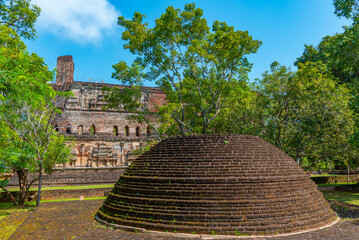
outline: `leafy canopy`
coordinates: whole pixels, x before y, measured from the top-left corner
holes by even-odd
[[[36,35],[36,31],[34,27],[36,20],[40,13],[40,8],[32,4],[30,0],[0,0],[0,29],[1,37],[0,46],[3,47],[10,43],[15,39],[22,37],[26,39],[33,39]],[[8,35],[5,42],[4,40],[4,33]]]
[[[203,16],[203,11],[192,4],[186,4],[183,11],[169,6],[161,17],[156,20],[155,28],[149,28],[147,23],[143,22],[145,16],[136,12],[131,20],[127,20],[123,17],[119,17],[118,24],[125,29],[122,35],[122,39],[128,42],[123,46],[138,58],[130,66],[122,60],[114,66],[115,72],[112,76],[128,86],[138,86],[131,89],[141,92],[136,96],[145,97],[156,109],[155,111],[163,123],[160,127],[168,134],[179,134],[208,133],[210,125],[222,110],[232,90],[242,85],[247,79],[247,73],[251,70],[251,65],[246,57],[247,54],[255,53],[261,44],[259,40],[253,40],[247,31],[238,31],[224,22],[214,21],[211,30]],[[166,93],[167,97],[166,101],[159,104],[149,94],[144,92],[142,87],[145,80],[152,81]],[[121,107],[126,107],[129,103],[117,93],[118,98],[114,97],[119,90],[113,90],[106,100],[113,100],[113,107],[120,103]],[[146,105],[140,108],[145,109]]]
[[[333,0],[333,4],[335,8],[335,14],[339,17],[344,17],[350,19],[354,19],[352,20],[356,21],[358,20],[359,12],[359,2],[356,0]]]
[[[37,198],[37,205],[40,204],[42,172],[51,169],[52,164],[65,161],[70,151],[65,144],[65,138],[52,129],[51,123],[59,111],[54,107],[55,97],[59,95],[49,84],[54,76],[54,71],[49,71],[43,59],[35,54],[31,54],[26,50],[26,46],[20,38],[33,39],[35,35],[34,23],[40,12],[39,8],[30,4],[30,0],[0,0],[0,100],[0,141],[4,146],[0,151],[0,171],[7,171],[16,172],[19,176],[20,195],[18,201],[20,205],[24,204],[26,193],[33,181],[29,182],[29,173],[39,172],[39,188]],[[0,184],[1,188],[10,195],[16,206],[16,199]],[[48,154],[59,154],[53,156]]]

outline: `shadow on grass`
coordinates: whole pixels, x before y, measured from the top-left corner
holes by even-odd
[[[327,200],[333,200],[347,203],[348,204],[359,206],[359,193],[346,192],[336,191],[331,191],[323,190],[322,192]]]
[[[336,212],[343,222],[344,221],[350,221],[352,224],[359,225],[359,206],[345,203],[346,202],[341,202],[333,200],[329,200],[330,205],[331,203],[331,208]]]

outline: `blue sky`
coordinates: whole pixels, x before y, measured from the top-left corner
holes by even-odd
[[[57,56],[72,55],[75,63],[74,81],[103,81],[107,83],[119,83],[110,77],[113,71],[112,65],[121,60],[131,62],[133,58],[129,51],[123,49],[124,42],[121,38],[122,29],[117,25],[117,17],[121,15],[127,18],[132,18],[134,12],[139,12],[147,16],[146,20],[152,28],[155,21],[165,10],[170,5],[182,9],[185,4],[193,2],[202,9],[209,25],[215,20],[223,21],[232,26],[237,30],[246,30],[255,38],[263,42],[257,53],[249,56],[250,61],[254,64],[249,77],[251,81],[260,77],[263,72],[269,69],[270,65],[274,60],[291,67],[294,61],[302,54],[305,44],[312,44],[317,45],[324,36],[342,32],[342,26],[351,24],[348,20],[336,17],[331,0],[199,0],[195,1],[173,0],[131,1],[117,0],[32,0],[43,10],[36,26],[38,39],[26,41],[29,52],[34,52],[45,59],[46,64],[52,69],[56,67]]]

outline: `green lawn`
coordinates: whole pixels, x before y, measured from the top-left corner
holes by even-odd
[[[61,199],[45,200],[41,201],[41,203],[46,202],[50,202],[65,201],[79,201],[79,198],[73,198],[69,199]],[[102,197],[88,197],[86,198],[85,196],[84,200],[94,200],[105,199],[108,197],[104,196]],[[35,206],[36,202],[34,201],[30,202],[29,201],[29,205],[30,203]]]
[[[337,174],[328,174],[324,173],[326,174],[315,175],[317,174],[313,175],[310,176],[312,177],[317,177],[330,176],[337,176]]]
[[[358,205],[359,207],[359,193],[344,192],[336,191],[330,191],[322,190],[323,193],[327,200],[334,200],[344,202],[349,204]]]
[[[12,203],[0,203],[0,221],[1,221],[6,218],[12,213],[18,212],[22,212],[33,211],[35,207],[35,205],[31,204],[26,204],[26,205],[22,207],[12,205],[14,204]]]
[[[9,215],[11,212],[18,212],[25,211],[34,210],[36,205],[36,201],[30,201],[32,202],[27,202],[26,201],[25,206],[21,207],[17,206],[16,208],[11,201],[11,203],[0,203],[0,220],[1,222],[1,217],[3,212],[3,211],[7,211],[9,214],[3,214],[4,215]],[[72,198],[70,199],[60,199],[46,200],[42,200],[41,203],[46,202],[68,201],[79,201],[79,198]],[[103,196],[105,197],[85,197],[84,200],[91,200],[106,199],[107,197]]]
[[[104,185],[93,185],[75,186],[67,186],[49,187],[43,187],[42,190],[56,190],[60,189],[69,190],[84,189],[88,189],[105,188],[112,188],[115,186],[112,184],[108,184]],[[13,189],[9,189],[9,190],[14,191],[19,191],[18,187]],[[35,188],[30,188],[30,191],[37,191],[37,187]],[[4,190],[0,190],[1,193]]]
[[[347,183],[331,183],[329,184],[317,184],[318,187],[329,187],[334,186],[347,185]],[[351,182],[348,184],[355,184],[358,182]]]
[[[114,184],[107,184],[105,185],[93,185],[75,186],[68,186],[50,187],[45,187],[41,189],[46,190],[52,190],[61,189],[70,190],[83,189],[87,189],[104,188],[113,188],[114,186]],[[37,188],[30,188],[30,190],[37,190]]]
[[[26,212],[33,211],[35,207],[33,206],[16,207],[11,203],[0,203],[0,239],[8,239],[16,230],[26,219],[30,213]]]

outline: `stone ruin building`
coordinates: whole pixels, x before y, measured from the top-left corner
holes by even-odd
[[[224,235],[280,235],[313,230],[336,223],[338,218],[314,183],[294,160],[282,151],[258,137],[241,135],[204,135],[173,138],[166,139],[153,147],[147,152],[137,158],[133,163],[121,176],[101,208],[97,212],[96,219],[109,226],[143,232],[151,230],[188,233]]]
[[[153,138],[150,128],[145,124],[139,124],[126,118],[133,113],[121,111],[102,110],[105,105],[103,93],[101,89],[106,86],[112,88],[116,87],[123,88],[127,86],[93,82],[81,82],[73,80],[74,65],[72,56],[62,56],[57,58],[57,72],[56,83],[52,86],[59,91],[70,91],[74,95],[66,99],[58,98],[55,105],[62,111],[62,115],[57,117],[53,124],[54,128],[61,133],[69,136],[75,141],[75,145],[71,152],[72,157],[68,167],[111,167],[128,165],[133,157],[131,154],[134,149],[140,148],[143,143]],[[143,87],[160,103],[165,100],[165,95],[159,88],[151,87]],[[150,110],[153,106],[146,98],[144,94],[140,101],[146,102]]]

